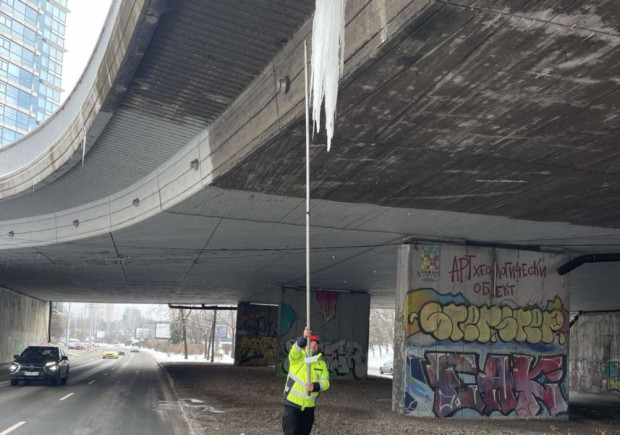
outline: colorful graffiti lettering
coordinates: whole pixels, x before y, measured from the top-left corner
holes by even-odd
[[[258,365],[261,366],[274,364],[277,341],[276,337],[268,337],[262,336],[260,337],[252,336],[250,337],[240,337],[237,344],[237,349],[236,351],[238,356],[237,360],[239,365],[250,366]]]
[[[620,391],[620,362],[616,361],[609,361],[603,365],[603,379],[606,381],[607,391]]]
[[[543,415],[557,416],[568,411],[567,394],[562,387],[565,375],[565,355],[558,355],[537,357],[520,354],[489,354],[485,361],[483,370],[479,370],[478,353],[434,352],[426,352],[424,362],[419,358],[409,357],[407,363],[410,376],[417,380],[428,384],[434,393],[433,412],[440,417],[449,417],[464,409],[471,409],[486,417],[497,411],[505,416],[513,412],[518,416],[527,417]]]
[[[321,313],[323,317],[323,325],[336,317],[336,309],[338,301],[339,293],[330,291],[318,290],[316,292],[316,300],[320,303],[321,309]]]
[[[273,312],[266,311],[268,309],[254,310],[246,308],[243,310],[239,310],[239,318],[238,323],[240,331],[247,335],[274,337],[277,337],[277,325],[275,320],[277,319],[277,310],[270,308]]]
[[[546,343],[553,343],[556,339],[559,344],[564,345],[569,329],[569,313],[563,306],[562,300],[557,297],[552,301],[548,301],[547,306],[543,309],[539,307],[513,308],[507,305],[477,306],[472,304],[441,301],[433,301],[423,302],[418,311],[410,310],[407,314],[406,332],[408,337],[420,332],[430,335],[438,340],[444,340],[486,343],[499,341],[506,342],[526,342],[531,344]],[[410,292],[407,297],[415,298],[414,292]],[[412,303],[407,306],[416,306]]]

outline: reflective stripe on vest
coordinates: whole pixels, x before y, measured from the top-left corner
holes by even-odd
[[[311,395],[308,395],[308,393],[304,393],[294,389],[293,389],[289,392],[300,397],[304,399],[308,399],[314,401],[317,399],[318,395],[316,392],[312,392]]]

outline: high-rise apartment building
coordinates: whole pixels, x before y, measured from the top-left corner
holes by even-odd
[[[19,139],[51,115],[59,106],[60,98],[66,15],[69,11],[67,7],[67,0],[0,0],[0,146],[6,145]]]

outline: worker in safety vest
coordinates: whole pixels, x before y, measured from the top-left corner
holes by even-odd
[[[319,336],[312,334],[307,326],[304,330],[303,337],[299,337],[289,352],[289,370],[282,400],[284,410],[282,422],[284,435],[303,435],[310,434],[314,420],[314,410],[319,393],[328,389],[330,385],[327,366],[319,350]],[[305,349],[308,337],[310,341],[310,349],[312,357],[308,357]],[[307,379],[307,362],[310,362],[310,379]]]

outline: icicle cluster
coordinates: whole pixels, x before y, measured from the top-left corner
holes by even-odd
[[[327,150],[330,150],[333,133],[338,90],[338,82],[343,70],[344,37],[345,23],[345,0],[316,0],[316,8],[313,22],[311,68],[312,112],[314,127],[316,132],[320,131],[321,106],[324,98],[326,119],[325,124],[327,136]]]

